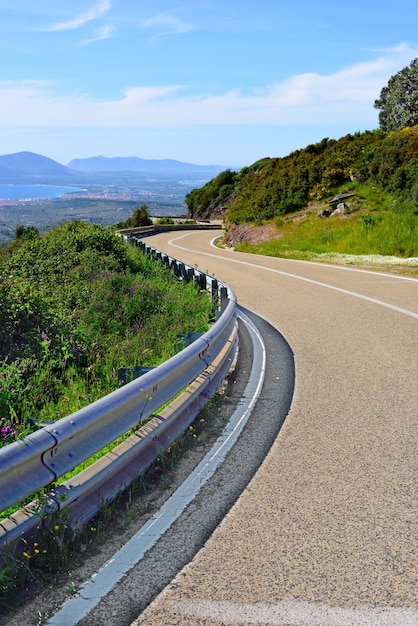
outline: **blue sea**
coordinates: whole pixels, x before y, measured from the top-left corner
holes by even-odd
[[[65,194],[86,191],[80,188],[63,186],[45,185],[38,184],[34,185],[4,184],[0,184],[0,199],[11,199],[15,200],[24,199],[35,199],[59,197]]]

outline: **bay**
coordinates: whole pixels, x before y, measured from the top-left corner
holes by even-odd
[[[14,200],[35,199],[59,197],[65,194],[85,191],[85,189],[74,187],[36,184],[34,185],[6,184],[0,184],[0,199],[9,199]]]

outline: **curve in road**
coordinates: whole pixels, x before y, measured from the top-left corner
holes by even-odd
[[[346,624],[382,626],[418,624],[417,470],[418,412],[417,355],[418,280],[393,275],[221,251],[214,252],[209,233],[182,235],[181,260],[220,277],[234,289],[239,303],[266,319],[285,336],[294,353],[296,370],[295,392],[289,414],[267,457],[244,493],[193,560],[137,619],[136,626],[248,624],[342,626]],[[153,246],[178,258],[179,239],[160,235],[152,238]]]

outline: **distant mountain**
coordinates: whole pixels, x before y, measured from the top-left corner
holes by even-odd
[[[26,180],[34,181],[46,177],[54,179],[59,178],[67,178],[74,177],[74,172],[67,167],[49,158],[30,152],[19,152],[11,154],[0,156],[0,183],[21,181]]]
[[[98,182],[104,178],[108,181],[115,175],[122,176],[127,179],[140,176],[161,179],[201,181],[207,181],[226,169],[223,165],[196,165],[169,159],[158,160],[154,159],[149,160],[136,157],[113,157],[109,158],[101,156],[82,159],[74,159],[66,166],[59,163],[47,157],[31,152],[19,152],[0,156],[0,183],[10,183],[31,184],[36,183],[51,184],[83,182]]]
[[[171,159],[144,159],[136,157],[109,157],[97,156],[83,159],[74,159],[67,164],[68,168],[86,173],[123,172],[129,172],[144,173],[159,176],[181,176],[210,178],[214,176],[225,169],[225,166],[215,165],[197,165],[183,162]]]

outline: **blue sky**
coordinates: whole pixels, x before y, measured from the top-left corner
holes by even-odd
[[[378,111],[372,106],[390,77],[418,57],[417,0],[352,0],[340,3],[333,0],[178,0],[0,0],[0,155],[29,150],[67,164],[71,159],[95,156],[131,156],[240,167],[266,156],[281,156],[327,137],[338,138],[349,133],[378,127]]]

